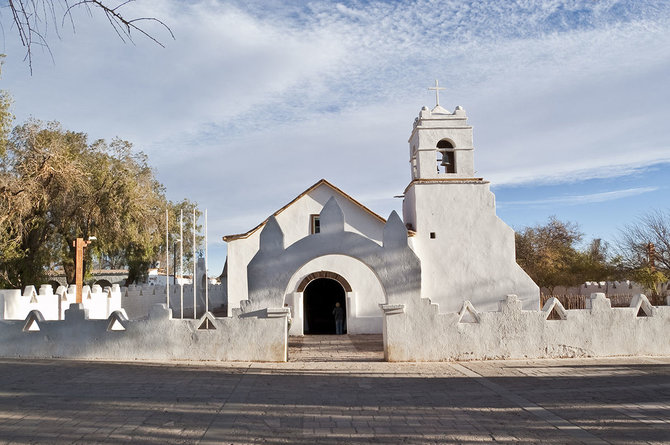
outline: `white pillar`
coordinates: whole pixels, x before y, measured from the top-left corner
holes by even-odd
[[[193,277],[192,281],[193,287],[193,309],[194,319],[198,318],[197,317],[196,290],[196,280],[197,282],[196,275],[197,269],[196,246],[196,211],[194,206],[193,213]]]
[[[205,311],[208,312],[208,247],[207,243],[208,243],[207,220],[207,209],[205,209],[204,233],[205,235]]]
[[[169,285],[169,211],[166,207],[166,248],[165,252],[166,256],[166,263],[165,267],[166,275],[166,296],[167,308],[170,309]]]
[[[179,265],[180,277],[180,318],[183,319],[183,313],[184,304],[183,296],[184,298],[183,289],[183,247],[184,243],[183,230],[183,208],[180,211],[180,261]]]

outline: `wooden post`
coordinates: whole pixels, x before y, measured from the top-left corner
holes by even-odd
[[[83,260],[84,248],[90,244],[90,241],[86,241],[82,238],[77,238],[73,241],[73,245],[75,248],[75,273],[76,295],[76,303],[82,303],[83,277]]]

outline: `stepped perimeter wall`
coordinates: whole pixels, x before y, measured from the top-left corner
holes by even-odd
[[[385,356],[388,361],[430,361],[580,357],[594,357],[648,355],[670,355],[670,306],[652,306],[645,295],[637,294],[628,308],[613,307],[603,293],[593,293],[587,303],[587,309],[565,310],[556,298],[548,300],[541,311],[522,311],[522,302],[513,294],[500,302],[498,312],[479,312],[467,300],[458,313],[439,313],[439,307],[426,299],[400,304],[381,304],[384,313],[384,344]]]
[[[106,319],[90,319],[82,304],[73,304],[65,312],[64,320],[49,321],[38,311],[32,310],[24,320],[0,320],[0,356],[6,357],[122,360],[155,360],[242,361],[287,361],[287,309],[281,308],[276,310],[266,309],[240,317],[217,318],[207,311],[200,319],[173,319],[165,304],[155,305],[144,320],[128,320],[123,310],[115,311]]]

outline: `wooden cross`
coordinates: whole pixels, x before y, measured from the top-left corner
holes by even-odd
[[[427,88],[430,90],[434,90],[436,94],[436,106],[439,106],[439,90],[445,90],[445,88],[443,87],[439,87],[439,85],[438,80],[435,80],[435,85],[436,86]]]

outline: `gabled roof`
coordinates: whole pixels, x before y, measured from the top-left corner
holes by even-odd
[[[352,203],[378,220],[383,224],[386,224],[386,219],[382,217],[365,206],[343,191],[326,180],[325,179],[321,179],[288,203],[275,212],[272,216],[277,216],[288,208],[301,198],[308,194],[319,186],[324,185],[330,188]],[[227,235],[223,237],[224,241],[229,242],[234,240],[247,238],[260,229],[266,224],[269,218],[258,225],[246,233],[231,235]]]

